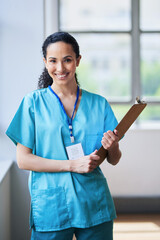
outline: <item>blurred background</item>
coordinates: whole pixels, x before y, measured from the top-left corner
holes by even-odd
[[[43,68],[41,47],[44,40],[48,35],[56,31],[68,31],[78,40],[82,57],[81,63],[77,72],[79,81],[82,88],[103,95],[110,103],[119,122],[138,96],[148,103],[147,107],[120,143],[123,155],[119,164],[115,167],[111,166],[106,162],[102,164],[102,169],[107,179],[118,213],[160,213],[160,179],[159,175],[160,167],[159,145],[160,133],[160,0],[80,0],[4,0],[0,0],[0,240],[30,239],[29,224],[29,203],[30,199],[27,184],[28,172],[19,170],[16,163],[16,149],[12,142],[5,136],[5,132],[17,109],[24,95],[37,88],[37,82]]]

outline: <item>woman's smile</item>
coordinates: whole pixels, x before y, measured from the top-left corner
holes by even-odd
[[[69,73],[62,74],[56,73],[55,72],[56,77],[60,80],[65,80],[66,78],[69,74]]]

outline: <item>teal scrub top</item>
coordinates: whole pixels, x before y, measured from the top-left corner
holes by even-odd
[[[99,166],[93,172],[83,174],[72,172],[42,172],[30,171],[29,182],[29,187],[31,199],[30,227],[34,227],[36,231],[56,231],[72,227],[85,228],[100,224],[107,221],[113,220],[116,216],[114,204],[106,180]],[[70,136],[67,119],[56,96],[51,91],[48,87],[40,90],[35,90],[24,97],[13,119],[6,132],[6,133],[15,144],[20,143],[28,148],[32,149],[33,154],[45,158],[57,160],[68,160],[66,147],[71,145]],[[81,143],[86,156],[101,147],[101,142],[104,132],[114,129],[117,125],[117,121],[109,104],[105,98],[99,95],[82,90],[81,100],[76,114],[72,122],[73,128],[73,135],[75,138],[75,143]]]

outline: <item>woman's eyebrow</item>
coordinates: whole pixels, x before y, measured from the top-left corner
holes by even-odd
[[[63,57],[63,59],[70,57],[72,58],[72,56],[70,55],[66,55],[68,56]],[[56,58],[51,56],[51,57],[48,58],[50,59],[56,59]]]
[[[57,59],[54,57],[49,57],[49,59]]]
[[[64,59],[70,57],[72,58],[72,56],[70,55],[68,55],[64,57]]]

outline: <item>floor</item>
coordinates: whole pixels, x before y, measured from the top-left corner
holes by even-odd
[[[160,240],[160,214],[148,215],[149,214],[139,215],[133,214],[131,215],[118,215],[114,225],[114,240]]]
[[[145,214],[141,215],[137,214],[129,214],[125,215],[118,215],[117,218],[114,223],[114,240],[160,240],[160,214]],[[72,240],[76,240],[75,236]]]

